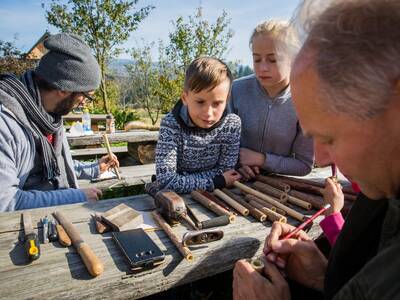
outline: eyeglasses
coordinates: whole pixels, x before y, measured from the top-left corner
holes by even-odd
[[[94,100],[94,98],[87,93],[85,92],[81,92],[81,94],[85,96],[86,100],[86,102],[93,102]]]

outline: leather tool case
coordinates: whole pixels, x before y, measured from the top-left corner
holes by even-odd
[[[148,269],[156,266],[162,263],[164,259],[165,255],[161,250],[147,234],[143,229],[139,228],[130,230],[118,232],[112,232],[112,236],[114,240],[128,261],[131,268],[133,271]]]

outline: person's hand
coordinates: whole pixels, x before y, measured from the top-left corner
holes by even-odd
[[[81,189],[85,194],[88,202],[92,204],[96,203],[96,202],[102,195],[102,191],[96,188],[88,188],[84,189]]]
[[[240,148],[239,157],[239,161],[240,165],[253,166],[262,167],[264,164],[266,159],[265,155],[259,152],[254,151],[247,148]]]
[[[325,204],[331,204],[330,208],[325,211],[324,214],[326,216],[336,213],[340,212],[344,205],[344,195],[342,191],[342,187],[340,183],[337,182],[331,178],[327,178],[325,182],[325,187],[323,191],[324,203]]]
[[[289,300],[291,299],[289,287],[287,283],[275,265],[266,261],[264,261],[265,266],[263,271],[264,277],[256,271],[253,268],[249,263],[244,260],[239,260],[236,264],[233,273],[233,300],[246,300],[250,299],[255,300],[263,300],[267,299],[272,300]]]
[[[101,174],[110,169],[115,167],[119,168],[119,162],[117,158],[113,153],[111,158],[111,160],[109,155],[106,155],[100,158],[99,161],[100,174]]]
[[[295,227],[290,225],[277,222],[274,222],[269,235],[267,236],[264,247],[264,253],[267,253],[266,259],[274,263],[279,267],[285,270],[286,275],[290,278],[310,288],[321,290],[323,289],[325,274],[327,266],[327,260],[319,250],[316,245],[304,231],[300,231],[291,238],[286,240],[280,240],[280,238],[293,231]]]
[[[236,170],[229,170],[223,173],[223,174],[225,181],[227,187],[232,186],[232,185],[235,181],[239,181],[242,177]]]
[[[255,166],[243,166],[239,168],[238,171],[246,181],[251,179],[255,177],[256,177],[256,175],[260,174],[260,170],[259,167]]]

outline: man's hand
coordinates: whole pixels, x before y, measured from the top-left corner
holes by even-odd
[[[243,166],[239,168],[238,171],[246,181],[251,179],[253,178],[260,173],[260,171],[259,167],[255,166]]]
[[[100,174],[101,174],[110,169],[115,167],[119,168],[119,162],[117,158],[113,153],[111,160],[109,155],[106,155],[100,158],[99,161]]]
[[[270,261],[274,263],[279,267],[285,270],[287,276],[292,279],[307,287],[319,290],[323,289],[325,275],[327,264],[327,260],[307,234],[303,231],[301,231],[290,239],[284,240],[279,239],[295,229],[292,225],[275,222],[272,227],[270,234],[267,236],[264,247],[264,253],[269,253],[266,258]]]
[[[291,298],[289,288],[287,282],[282,276],[277,268],[274,264],[265,261],[264,273],[267,278],[264,277],[254,270],[252,266],[244,260],[241,260],[236,263],[233,273],[233,300],[246,300],[250,299],[255,300],[290,300]]]
[[[247,148],[240,148],[239,158],[239,162],[241,165],[252,166],[262,167],[264,164],[266,159],[265,155],[259,152],[254,151]]]
[[[325,204],[329,204],[331,205],[329,209],[327,209],[324,213],[325,216],[340,212],[344,205],[344,195],[342,191],[342,187],[340,183],[337,182],[331,178],[327,178],[325,182],[325,187],[323,191],[324,203]]]
[[[225,181],[227,187],[232,186],[233,182],[240,180],[243,177],[237,171],[233,170],[229,170],[223,173],[223,174]]]
[[[97,203],[96,202],[102,195],[102,191],[96,188],[88,188],[86,189],[81,189],[85,194],[88,202],[91,204]]]

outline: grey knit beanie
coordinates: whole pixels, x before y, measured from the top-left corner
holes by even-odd
[[[88,92],[97,89],[101,80],[101,75],[100,68],[89,47],[79,36],[65,33],[60,33],[49,37],[44,41],[44,45],[49,51],[41,59],[35,71],[35,73],[51,85],[60,90],[72,92]]]

